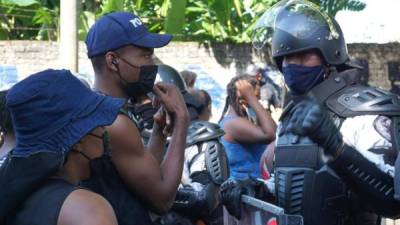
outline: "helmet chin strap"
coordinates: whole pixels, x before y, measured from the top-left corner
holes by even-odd
[[[325,75],[325,79],[329,77],[331,75],[336,75],[338,72],[337,68],[335,67],[337,66],[327,65],[326,69],[324,70],[326,70]]]

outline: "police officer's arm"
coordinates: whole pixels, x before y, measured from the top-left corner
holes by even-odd
[[[327,113],[323,108],[316,103],[309,100],[305,100],[293,107],[286,131],[301,135],[310,137],[310,139],[324,148],[324,152],[332,158],[329,164],[335,171],[345,182],[360,198],[364,202],[366,207],[373,210],[376,213],[385,217],[394,218],[400,217],[400,203],[394,199],[394,191],[393,178],[380,170],[371,162],[364,157],[360,152],[344,143],[340,132]]]
[[[367,208],[371,209],[376,213],[385,217],[395,219],[400,218],[400,202],[394,199],[394,184],[393,177],[382,171],[373,163],[368,160],[359,152],[355,149],[345,144],[340,148],[338,149],[335,158],[329,165],[345,182],[356,194],[366,202]]]
[[[237,89],[240,95],[239,96],[246,100],[248,105],[255,111],[257,118],[259,126],[254,125],[249,121],[243,118],[238,118],[231,122],[227,122],[225,126],[226,132],[230,134],[235,141],[243,143],[262,143],[269,144],[270,142],[275,140],[276,125],[271,116],[269,112],[266,111],[258,101],[253,88],[249,82],[245,80],[239,80],[236,84]]]
[[[130,189],[148,204],[155,212],[164,213],[172,206],[175,196],[177,188],[180,182],[182,171],[187,130],[189,119],[188,113],[182,97],[177,89],[171,85],[159,86],[162,91],[157,88],[157,93],[166,109],[172,118],[173,124],[173,130],[171,139],[167,151],[161,166],[152,153],[145,151],[137,128],[126,116],[122,115],[118,116],[116,121],[109,127],[110,140],[112,151],[112,160],[119,174]]]

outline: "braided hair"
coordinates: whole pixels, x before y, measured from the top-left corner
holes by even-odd
[[[228,84],[226,90],[227,88],[227,96],[225,101],[225,105],[220,119],[219,122],[222,120],[226,113],[230,105],[236,113],[237,114],[241,116],[240,107],[240,106],[236,100],[237,96],[237,93],[236,82],[240,80],[246,80],[254,87],[255,87],[257,83],[255,82],[256,80],[254,76],[246,75],[239,75],[237,76],[232,78],[230,82]]]

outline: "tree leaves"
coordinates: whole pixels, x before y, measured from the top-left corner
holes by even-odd
[[[104,0],[101,6],[101,15],[102,15],[113,12],[119,11],[123,11],[124,9],[124,0]]]
[[[3,0],[1,1],[0,2],[1,3],[6,4],[19,6],[23,7],[28,6],[35,4],[39,4],[38,1],[34,0]]]
[[[164,29],[166,33],[178,35],[182,34],[184,25],[185,23],[185,7],[186,9],[187,0],[168,0],[169,4],[168,11],[167,9],[166,17],[164,25]]]
[[[81,10],[79,18],[79,39],[83,41],[89,29],[97,17],[115,11],[126,11],[133,12],[141,17],[151,32],[173,33],[180,40],[193,40],[205,42],[215,41],[220,42],[234,42],[239,43],[251,41],[252,28],[257,20],[265,11],[280,0],[100,0],[79,0],[81,4]],[[7,16],[0,17],[0,39],[4,39],[6,33],[7,39],[47,39],[56,40],[57,36],[59,9],[59,0],[0,0],[0,13]],[[319,5],[333,17],[339,10],[353,10],[358,11],[365,8],[365,4],[357,0],[309,0]]]
[[[356,0],[313,0],[311,1],[321,6],[322,9],[327,12],[330,16],[335,17],[338,12],[343,10],[358,11],[359,11],[363,10],[366,6],[366,4],[360,1]]]

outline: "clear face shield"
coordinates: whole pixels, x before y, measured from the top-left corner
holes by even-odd
[[[320,10],[318,6],[310,2],[303,0],[284,0],[279,2],[266,11],[257,22],[253,31],[252,38],[253,46],[258,50],[262,49],[265,45],[267,43],[271,44],[275,33],[278,31],[283,32],[292,37],[299,40],[306,40],[315,38],[315,42],[320,41],[324,38],[328,40],[337,39],[341,36],[336,29],[332,19],[324,12]],[[321,29],[329,31],[323,33],[322,37]]]

